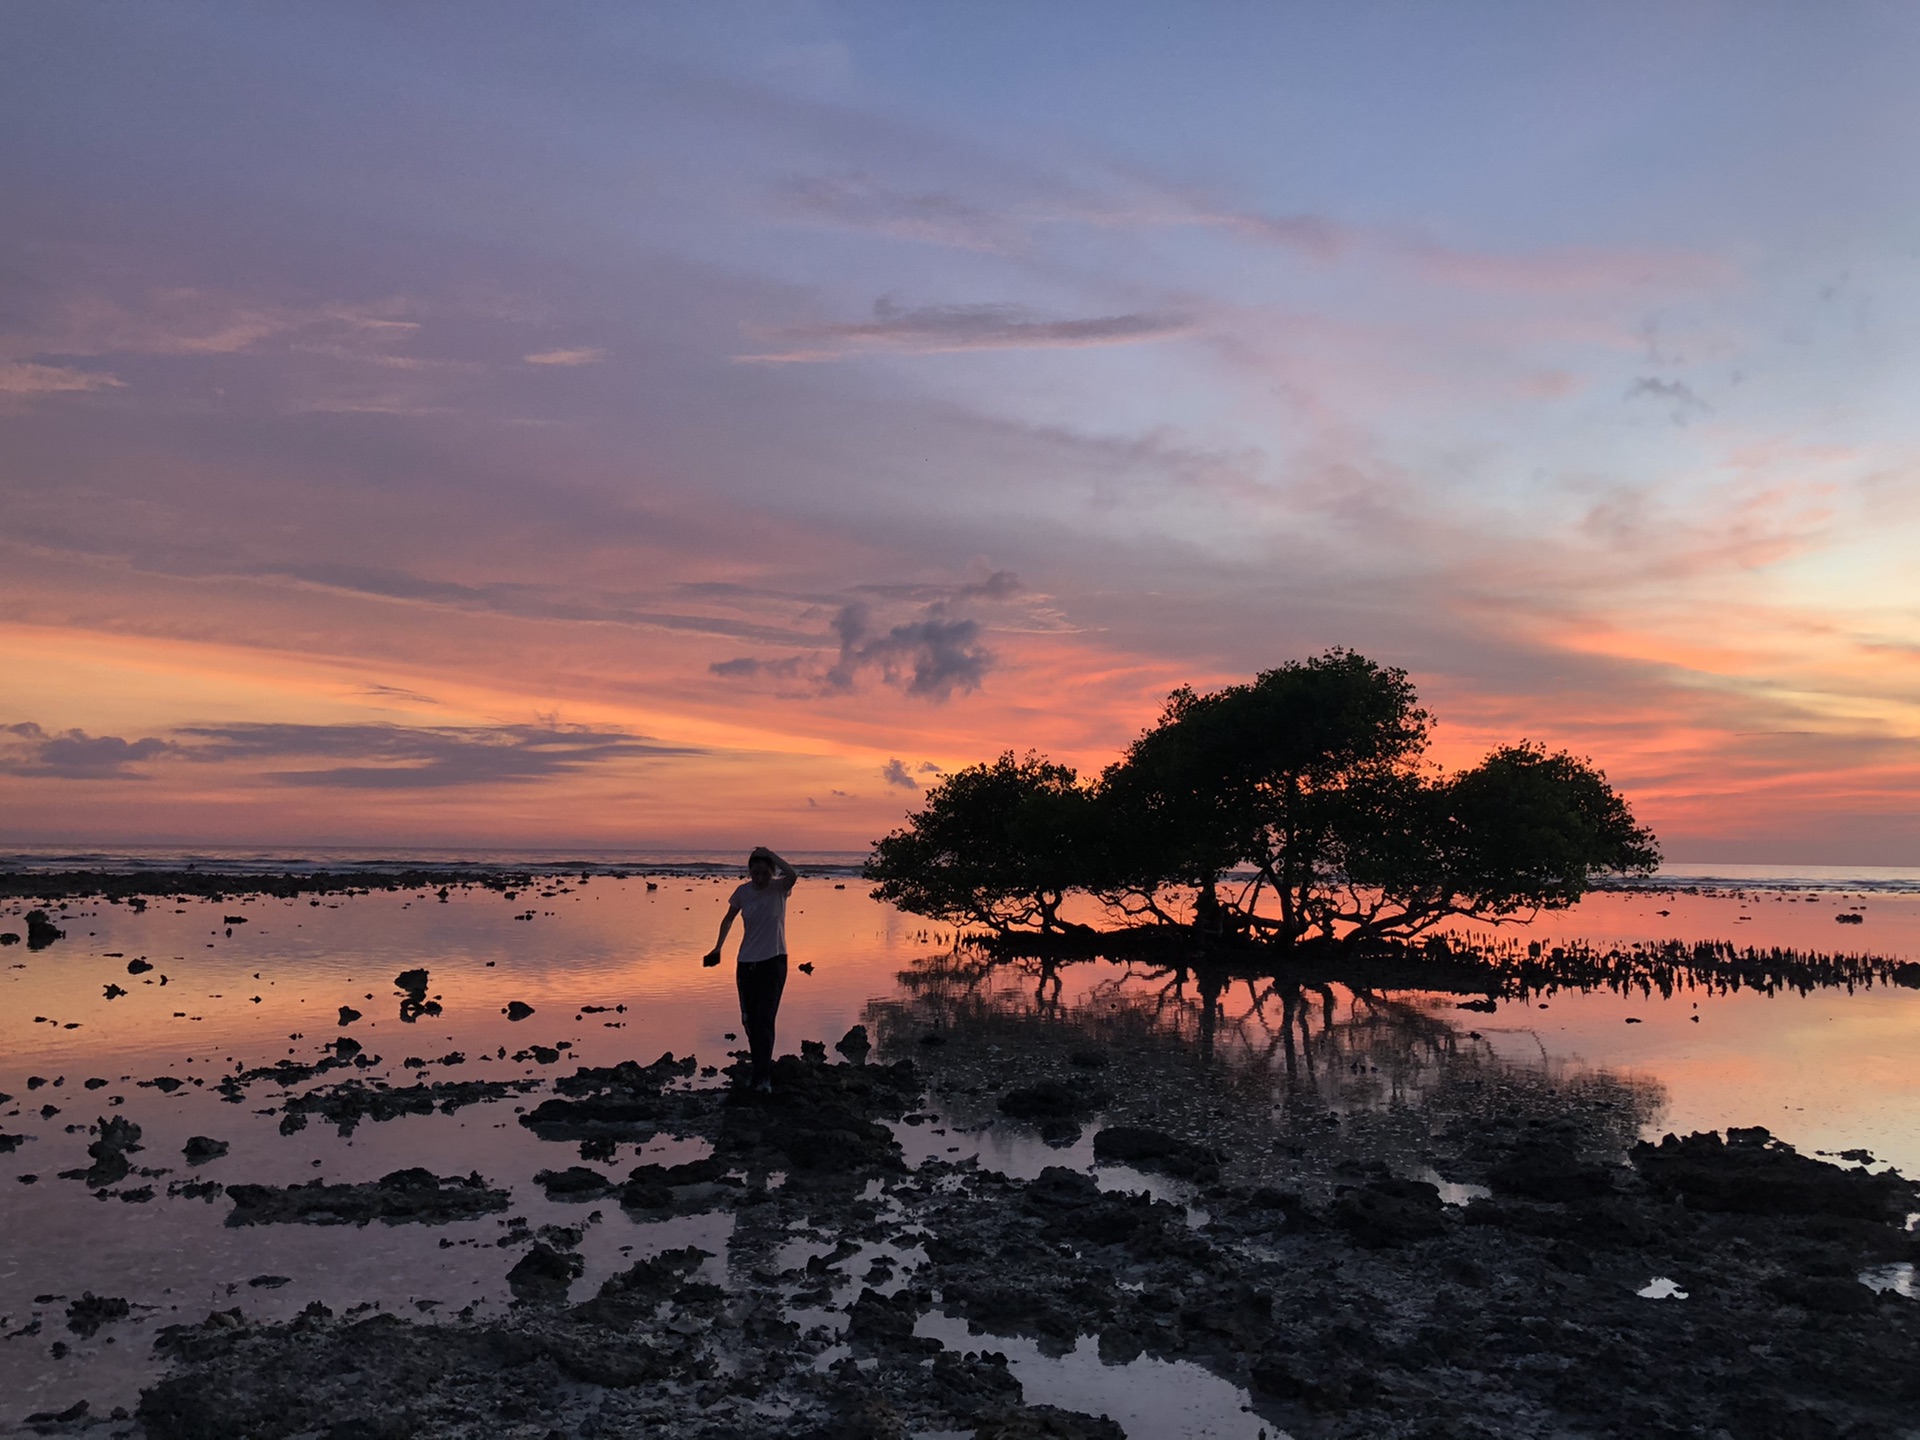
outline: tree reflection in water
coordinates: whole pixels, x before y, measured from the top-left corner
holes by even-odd
[[[1455,994],[1256,974],[1209,963],[1019,956],[963,947],[916,962],[899,976],[903,998],[873,1002],[867,1013],[884,1054],[914,1056],[937,1071],[947,1090],[980,1098],[971,1108],[989,1118],[995,1093],[1046,1076],[1082,1075],[1112,1092],[1114,1109],[1132,1119],[1184,1120],[1188,1131],[1298,1157],[1335,1125],[1351,1140],[1365,1132],[1377,1153],[1398,1152],[1396,1168],[1423,1154],[1429,1136],[1447,1129],[1501,1123],[1499,1111],[1553,1125],[1577,1111],[1588,1130],[1597,1117],[1610,1142],[1624,1145],[1663,1106],[1664,1094],[1654,1081],[1550,1062],[1543,1045],[1538,1064],[1505,1062],[1471,1028]]]

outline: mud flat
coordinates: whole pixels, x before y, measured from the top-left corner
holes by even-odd
[[[1114,1420],[1046,1405],[1026,1392],[1004,1352],[1022,1344],[1056,1356],[1090,1344],[1113,1366],[1146,1356],[1203,1368],[1246,1394],[1249,1428],[1304,1437],[1790,1436],[1909,1437],[1920,1433],[1920,1310],[1899,1283],[1919,1254],[1907,1223],[1920,1194],[1899,1175],[1800,1156],[1758,1128],[1635,1144],[1632,1095],[1489,1074],[1445,1107],[1424,1107],[1418,1145],[1339,1120],[1303,1134],[1206,1123],[1213,1095],[1170,1106],[1159,1058],[928,1030],[886,1025],[870,1063],[828,1063],[824,1045],[781,1059],[772,1100],[682,1085],[691,1059],[578,1070],[520,1122],[568,1147],[644,1132],[707,1140],[707,1160],[619,1173],[559,1164],[540,1180],[640,1218],[723,1212],[731,1222],[724,1256],[679,1246],[639,1260],[576,1301],[569,1292],[579,1231],[553,1226],[512,1257],[518,1303],[496,1318],[335,1314],[316,1304],[286,1324],[253,1324],[238,1307],[160,1333],[168,1374],[144,1392],[133,1420],[36,1417],[39,1433],[82,1433],[100,1425],[161,1440],[464,1436],[1115,1437]],[[931,1156],[911,1166],[899,1140],[964,1123],[1008,1126],[1037,1139],[1053,1111],[1091,1132],[1092,1167],[1047,1166],[1024,1178]],[[340,1221],[342,1195],[313,1208],[273,1218]],[[408,1195],[454,1189],[428,1174],[387,1187]],[[1127,1185],[1157,1171],[1156,1195]]]

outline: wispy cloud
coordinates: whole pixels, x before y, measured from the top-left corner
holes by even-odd
[[[110,374],[82,370],[72,367],[20,362],[0,362],[0,396],[25,397],[123,387],[124,382]]]
[[[279,785],[358,789],[437,789],[457,786],[530,782],[573,773],[592,766],[633,759],[688,756],[703,753],[696,747],[665,745],[625,730],[584,726],[503,725],[488,727],[408,727],[391,725],[250,723],[180,728],[184,757],[201,763],[319,761],[310,768],[268,771],[265,778]]]
[[[245,767],[270,784],[296,787],[397,790],[534,782],[622,761],[702,754],[699,748],[662,744],[646,736],[615,728],[568,725],[518,725],[417,727],[383,724],[244,723],[176,728],[169,739],[146,737],[134,740],[73,730],[52,734],[31,721],[0,727],[0,772],[25,778],[141,780],[151,778],[151,761]],[[299,761],[314,762],[303,768],[273,768]]]
[[[559,349],[527,354],[522,357],[523,363],[539,366],[569,368],[600,363],[608,357],[608,351],[602,348],[590,347],[589,348]]]
[[[908,770],[904,762],[897,758],[890,758],[881,769],[881,777],[887,785],[912,791],[918,791],[920,787],[919,783]]]
[[[865,174],[796,179],[779,193],[779,209],[789,218],[927,243],[987,252],[1002,252],[1025,248],[1029,240],[1017,219],[940,191],[901,192]]]
[[[790,327],[769,335],[781,348],[736,357],[738,361],[758,363],[819,363],[873,351],[925,355],[976,351],[1091,348],[1167,340],[1194,333],[1198,324],[1186,315],[1138,312],[1082,318],[1047,318],[1019,304],[987,304],[904,307],[885,297],[876,301],[871,322]]]
[[[186,286],[160,286],[125,300],[96,289],[69,295],[0,335],[0,355],[84,356],[118,354],[169,356],[231,355],[258,349],[271,340],[299,337],[311,341],[325,338],[375,354],[421,330],[409,302],[399,299],[357,303],[326,301],[299,303]]]

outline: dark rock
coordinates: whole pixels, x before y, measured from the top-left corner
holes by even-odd
[[[1111,1126],[1096,1133],[1093,1148],[1097,1160],[1128,1165],[1202,1183],[1211,1183],[1219,1178],[1221,1164],[1225,1157],[1216,1151],[1149,1128],[1129,1126]]]
[[[665,1251],[605,1280],[594,1298],[574,1307],[571,1313],[577,1320],[620,1329],[653,1315],[659,1305],[681,1289],[690,1273],[712,1254],[694,1247]]]
[[[363,1224],[376,1219],[389,1224],[409,1222],[444,1223],[505,1210],[510,1200],[507,1192],[490,1188],[479,1175],[441,1178],[419,1167],[392,1172],[372,1183],[330,1185],[320,1181],[289,1186],[231,1185],[226,1192],[236,1207],[226,1223],[237,1226],[268,1223]]]
[[[32,1137],[25,1135],[13,1135],[0,1133],[0,1154],[6,1154],[11,1153]]]
[[[104,1325],[127,1317],[130,1313],[130,1304],[125,1298],[96,1296],[88,1290],[80,1299],[69,1303],[66,1313],[68,1330],[84,1339],[90,1338]]]
[[[848,1030],[844,1036],[836,1043],[835,1049],[852,1064],[863,1064],[871,1050],[871,1042],[865,1025],[857,1024]]]
[[[1365,1248],[1390,1248],[1449,1233],[1437,1187],[1428,1183],[1398,1179],[1386,1179],[1347,1189],[1336,1197],[1331,1217]]]
[[[1818,1313],[1832,1315],[1855,1315],[1873,1310],[1877,1304],[1874,1292],[1854,1279],[1823,1276],[1780,1276],[1766,1281],[1762,1287],[1767,1294],[1778,1301]]]
[[[87,1417],[91,1403],[83,1398],[60,1412],[45,1411],[29,1413],[25,1418],[25,1423],[32,1426],[75,1423]]]
[[[1613,1189],[1614,1168],[1585,1163],[1569,1148],[1547,1144],[1520,1147],[1488,1169],[1488,1183],[1496,1194],[1550,1203],[1567,1202],[1605,1195]]]
[[[916,1338],[913,1333],[918,1317],[927,1306],[925,1302],[910,1289],[904,1289],[891,1297],[883,1295],[869,1287],[863,1287],[859,1296],[847,1309],[848,1318],[847,1335],[853,1343],[930,1353],[944,1348],[938,1340]]]
[[[363,1017],[361,1012],[349,1006],[341,1005],[338,1012],[338,1024],[345,1027]]]
[[[521,1001],[516,1000],[511,1002],[502,1013],[506,1014],[510,1021],[519,1021],[529,1017],[535,1013],[535,1008]]]
[[[1668,1135],[1657,1146],[1642,1142],[1631,1149],[1630,1159],[1648,1185],[1659,1195],[1682,1199],[1692,1209],[1752,1215],[1843,1216],[1862,1220],[1894,1222],[1920,1206],[1920,1187],[1891,1171],[1877,1174],[1838,1167],[1801,1155],[1763,1130],[1731,1131],[1729,1144],[1716,1132],[1696,1133],[1681,1139]]]
[[[542,1242],[538,1242],[508,1271],[507,1280],[516,1300],[526,1303],[553,1303],[564,1301],[571,1281],[584,1273],[584,1261],[579,1255],[555,1249]]]
[[[582,1166],[573,1166],[562,1171],[544,1170],[538,1172],[533,1179],[545,1189],[549,1199],[584,1199],[595,1198],[611,1191],[616,1182],[599,1172]]]
[[[535,1079],[496,1081],[446,1081],[395,1088],[380,1082],[349,1080],[289,1097],[283,1106],[282,1133],[293,1133],[304,1126],[309,1116],[317,1116],[333,1123],[341,1136],[350,1135],[361,1121],[384,1122],[404,1115],[451,1114],[465,1106],[529,1093],[540,1085]]]
[[[27,943],[30,950],[44,949],[65,936],[65,931],[53,924],[44,910],[37,909],[27,912],[25,918],[27,929]]]
[[[98,1138],[88,1146],[88,1153],[94,1162],[91,1168],[77,1175],[89,1186],[96,1189],[118,1183],[129,1173],[131,1166],[125,1155],[144,1149],[139,1143],[142,1133],[141,1128],[123,1117],[101,1118],[97,1121]]]
[[[189,1138],[183,1149],[183,1155],[190,1165],[200,1165],[225,1156],[230,1151],[230,1142],[197,1135]]]
[[[136,958],[128,962],[126,969],[130,975],[138,975],[146,973],[155,968],[151,963],[143,959]]]
[[[424,968],[416,968],[403,971],[395,977],[393,983],[397,989],[417,999],[424,999],[429,984],[430,972]]]
[[[1039,1405],[1018,1410],[984,1421],[975,1429],[974,1440],[1128,1440],[1123,1428],[1104,1415],[1094,1416],[1046,1405]]]
[[[271,1274],[263,1274],[251,1278],[246,1282],[250,1288],[267,1289],[278,1289],[292,1283],[291,1277]]]

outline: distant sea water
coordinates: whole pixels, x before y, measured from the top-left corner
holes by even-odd
[[[744,871],[743,849],[627,848],[288,847],[278,848],[154,846],[89,849],[61,846],[29,846],[0,852],[0,870],[18,872],[85,870],[130,874],[187,869],[237,875],[425,869],[522,870],[534,873],[703,873]],[[1737,864],[1739,863],[1669,862],[1653,875],[1616,882],[1628,888],[1787,891],[1920,895],[1920,867]],[[866,851],[790,850],[786,856],[806,872],[839,875],[856,875],[867,857]]]
[[[614,849],[598,848],[528,849],[380,847],[308,847],[286,848],[139,846],[95,850],[54,846],[30,846],[0,852],[0,871],[35,873],[81,870],[121,874],[183,870],[236,875],[377,872],[407,869],[495,871],[512,870],[537,874],[686,873],[744,872],[746,849]],[[812,873],[856,874],[866,858],[866,851],[793,851],[783,852],[798,867]]]

